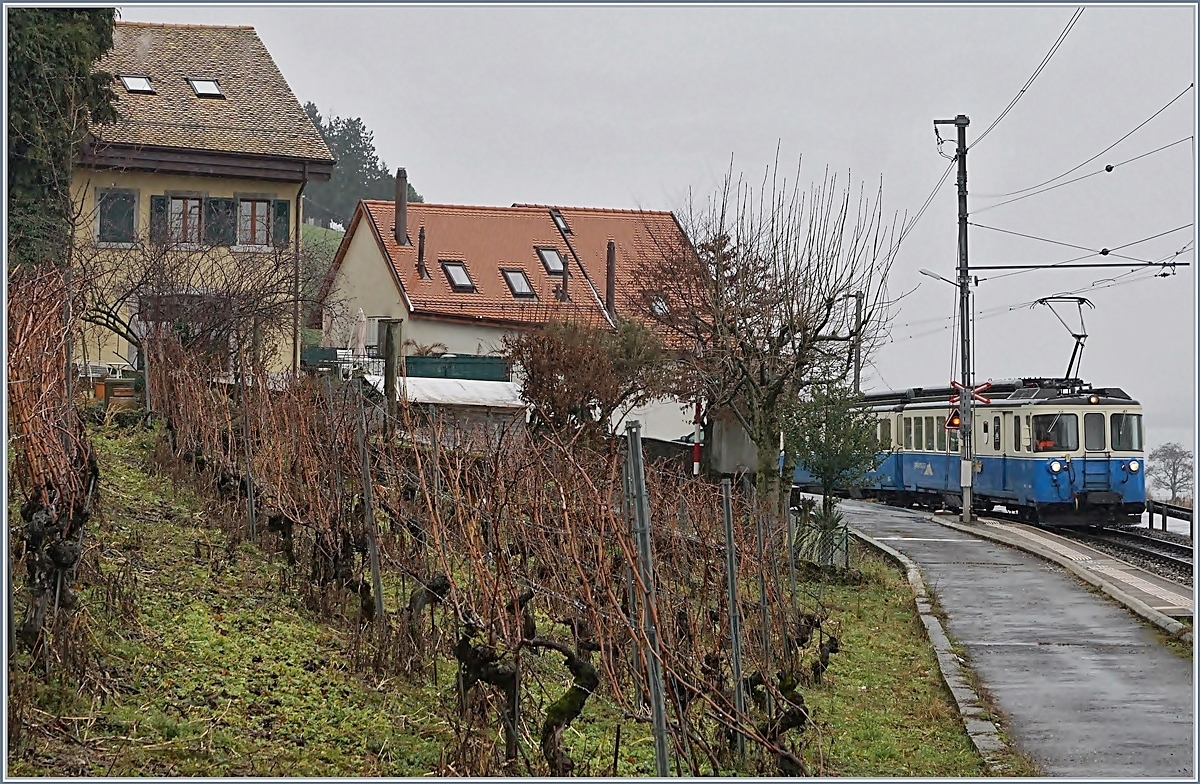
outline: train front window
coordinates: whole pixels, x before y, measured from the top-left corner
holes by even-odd
[[[1105,447],[1104,419],[1105,415],[1100,412],[1091,412],[1084,415],[1084,435],[1085,449],[1091,451],[1102,451]]]
[[[1072,451],[1078,449],[1078,419],[1076,414],[1069,413],[1032,416],[1032,423],[1034,452],[1059,451]]]
[[[1121,414],[1115,413],[1110,416],[1111,448],[1115,451],[1143,451],[1142,434],[1142,416],[1137,414]]]

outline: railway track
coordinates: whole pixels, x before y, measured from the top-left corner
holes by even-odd
[[[1063,529],[1056,529],[1056,533],[1073,537],[1085,542],[1090,541],[1104,543],[1122,550],[1172,566],[1190,573],[1193,568],[1193,547],[1143,535],[1132,531],[1107,528],[1088,528],[1079,530]]]

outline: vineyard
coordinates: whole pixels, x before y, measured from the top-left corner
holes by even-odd
[[[744,484],[721,487],[674,462],[643,463],[638,438],[588,440],[535,433],[510,419],[458,419],[416,406],[394,409],[363,379],[274,378],[242,352],[230,362],[185,349],[171,334],[147,340],[148,391],[155,415],[52,408],[45,400],[12,396],[20,475],[54,479],[20,486],[25,499],[13,547],[28,590],[11,601],[25,612],[26,670],[10,681],[10,746],[32,772],[106,773],[48,748],[77,745],[115,771],[204,775],[258,772],[250,744],[276,773],[418,775],[683,775],[974,774],[982,770],[940,684],[904,587],[891,568],[855,548],[847,569],[796,559],[787,517]],[[63,389],[66,365],[45,352],[9,364],[44,390]],[[352,734],[354,739],[306,736],[308,720]],[[92,458],[83,413],[92,416],[101,461]],[[40,525],[43,506],[70,525]],[[147,698],[140,732],[132,694]],[[95,502],[102,518],[85,531]]]

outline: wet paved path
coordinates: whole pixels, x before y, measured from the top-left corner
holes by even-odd
[[[845,501],[840,507],[850,525],[904,553],[919,565],[948,620],[947,633],[966,650],[970,664],[1007,718],[1011,739],[1018,749],[1030,755],[1046,775],[1096,778],[1193,777],[1193,732],[1195,716],[1191,661],[1165,647],[1142,621],[1107,598],[1092,592],[1066,571],[1038,557],[936,524],[918,513],[865,502]]]

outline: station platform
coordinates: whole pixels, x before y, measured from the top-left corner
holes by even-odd
[[[1022,524],[996,521],[985,518],[980,520],[986,528],[1007,533],[1020,539],[1045,547],[1116,584],[1124,591],[1153,609],[1173,618],[1192,618],[1194,610],[1194,597],[1188,588],[1112,557],[1085,544],[1049,531]]]
[[[946,630],[1003,717],[1002,722],[1013,745],[1031,757],[1045,775],[1085,778],[1194,778],[1194,692],[1191,659],[1166,645],[1157,630],[1056,564],[973,533],[937,524],[922,513],[867,502],[845,501],[838,506],[851,526],[904,554],[918,565],[944,616]],[[1074,542],[1053,542],[1095,565],[1124,572],[1112,559]],[[1170,598],[1158,597],[1157,607],[1186,607],[1177,587]],[[1035,529],[1028,534],[1062,539]]]

